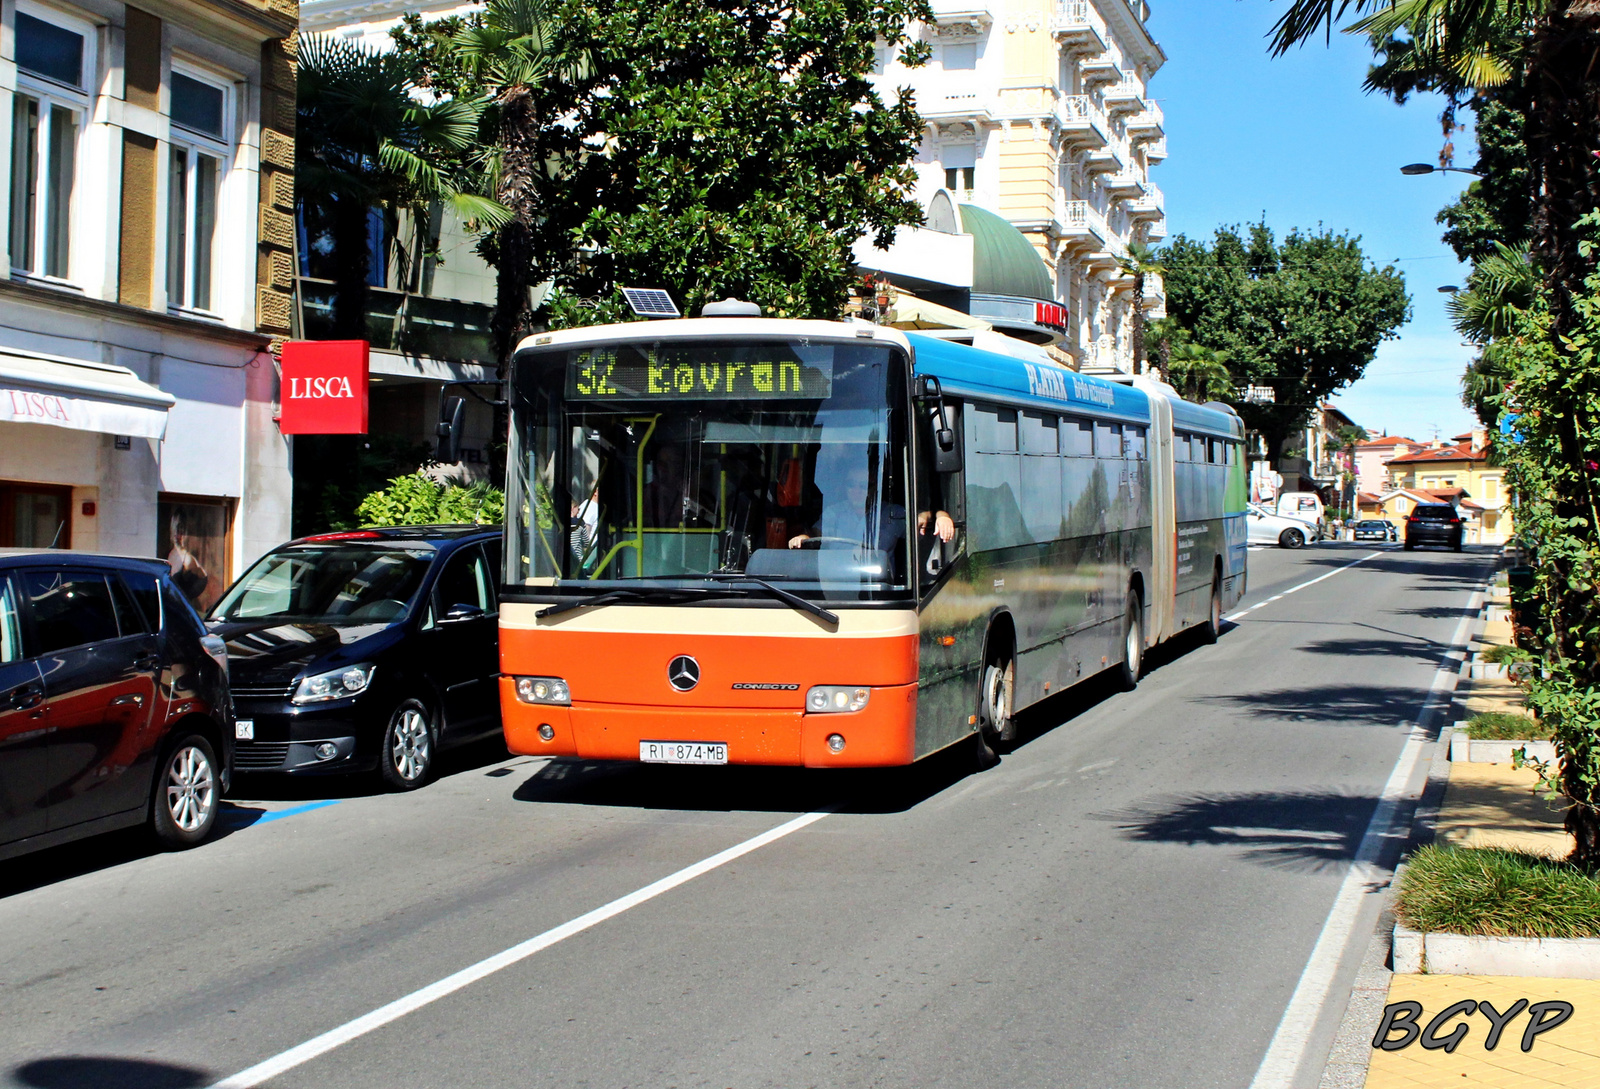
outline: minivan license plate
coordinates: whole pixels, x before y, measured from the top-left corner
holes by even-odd
[[[236,719],[236,740],[254,740],[254,723],[253,719]]]
[[[728,763],[726,743],[654,741],[640,741],[640,761],[645,762],[684,764],[724,765]]]

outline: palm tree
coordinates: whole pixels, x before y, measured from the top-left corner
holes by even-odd
[[[1147,276],[1164,274],[1167,269],[1158,261],[1155,249],[1147,243],[1133,242],[1128,244],[1126,256],[1118,257],[1118,264],[1124,274],[1132,277],[1132,345],[1134,374],[1145,373],[1145,326],[1144,289]]]
[[[492,168],[494,195],[509,213],[481,248],[497,273],[497,300],[490,333],[501,379],[518,338],[531,322],[530,290],[535,264],[534,234],[542,218],[540,183],[560,162],[547,143],[553,131],[545,100],[552,86],[576,74],[556,59],[556,45],[548,0],[488,0],[482,11],[458,24],[449,44],[462,71],[486,90],[493,104]]]
[[[413,245],[398,249],[404,279],[410,262],[437,246],[428,229],[430,206],[441,203],[459,215],[496,223],[506,218],[503,207],[475,190],[482,187],[456,165],[475,139],[483,102],[464,97],[423,101],[414,80],[413,61],[400,53],[382,52],[342,39],[310,34],[300,38],[296,144],[297,198],[308,235],[323,246],[334,284],[333,336],[365,340],[369,289],[372,279],[370,230],[374,213],[394,221],[406,218],[413,232]]]
[[[1537,271],[1526,248],[1515,249],[1496,242],[1494,252],[1478,261],[1468,281],[1468,289],[1455,294],[1445,305],[1457,330],[1480,348],[1480,356],[1467,367],[1461,379],[1462,401],[1488,428],[1498,426],[1500,409],[1498,400],[1509,377],[1505,360],[1506,338],[1513,337],[1527,315],[1543,308],[1543,295]]]

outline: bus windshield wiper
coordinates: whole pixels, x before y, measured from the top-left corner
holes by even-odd
[[[836,627],[840,622],[837,614],[771,583],[760,578],[741,572],[720,572],[706,576],[719,580],[726,580],[752,584],[760,587],[779,600],[792,607],[815,616]]]
[[[582,608],[595,607],[622,602],[636,601],[669,604],[703,598],[710,595],[712,591],[697,588],[686,587],[682,588],[627,588],[615,589],[592,596],[577,598],[544,607],[536,612],[536,618],[543,618]]]

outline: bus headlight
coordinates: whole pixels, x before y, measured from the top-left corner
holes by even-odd
[[[864,687],[838,686],[813,686],[808,690],[806,698],[806,710],[810,713],[845,713],[858,711],[866,707],[871,691]]]
[[[517,677],[515,683],[517,697],[524,703],[541,704],[569,705],[571,701],[567,682],[559,678],[537,677]]]

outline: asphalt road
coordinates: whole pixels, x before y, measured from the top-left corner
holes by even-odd
[[[1028,714],[1021,743],[994,768],[975,774],[963,750],[893,774],[617,767],[511,758],[487,748],[456,759],[440,782],[405,797],[312,783],[277,789],[248,782],[227,815],[228,833],[193,852],[155,855],[125,834],[4,863],[0,878],[0,1084],[41,1087],[206,1087],[808,812],[829,814],[373,1029],[262,1082],[277,1089],[515,1086],[608,1087],[1244,1087],[1256,1074],[1469,597],[1491,566],[1490,554],[1411,553],[1346,544],[1251,553],[1251,610],[1212,647],[1191,640],[1154,654],[1135,693],[1081,685]],[[1316,1022],[1297,1083],[1315,1084],[1368,927]]]

